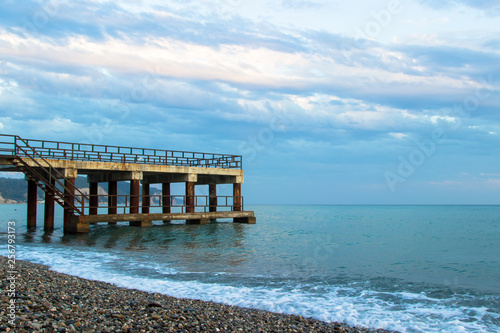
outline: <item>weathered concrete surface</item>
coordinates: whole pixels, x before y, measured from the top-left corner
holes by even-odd
[[[124,222],[128,221],[132,222],[137,221],[151,221],[174,220],[192,220],[226,218],[245,218],[254,217],[254,211],[248,211],[237,212],[233,211],[228,211],[226,212],[206,212],[184,213],[167,213],[139,214],[124,214],[102,215],[90,215],[80,216],[80,222],[87,224],[94,224],[102,222]]]
[[[210,223],[210,219],[204,218],[200,218],[202,219],[196,219],[186,220],[186,224],[191,225],[201,225],[208,224]]]
[[[142,182],[145,184],[149,183],[150,184],[166,183],[191,182],[198,182],[198,174],[189,174],[167,173],[156,173],[152,174],[150,173],[145,175]]]
[[[155,173],[164,173],[202,175],[211,175],[228,176],[243,177],[243,169],[237,169],[214,168],[204,167],[188,167],[165,165],[139,164],[131,163],[102,162],[88,161],[78,161],[62,160],[46,159],[54,168],[63,169],[71,169],[78,170],[80,174],[87,174],[93,171],[117,171],[132,172]],[[7,165],[11,164],[7,159],[0,159],[0,164]],[[37,167],[37,165],[29,159],[24,159],[30,166]],[[46,166],[43,160],[36,159],[42,166]]]
[[[88,178],[88,183],[95,183],[117,181],[142,180],[144,175],[143,172],[137,171],[102,171],[100,172],[87,172]]]
[[[239,218],[234,218],[233,221],[235,223],[255,224],[256,224],[256,217],[237,217]]]
[[[82,221],[81,220],[81,216],[71,215],[68,222],[64,225],[64,233],[76,234],[81,233],[88,233],[89,231],[89,224]]]
[[[141,227],[151,227],[152,225],[152,221],[146,220],[142,221],[130,221],[129,224],[130,226]]]
[[[142,180],[146,183],[194,182],[198,184],[219,184],[244,183],[243,169],[207,168],[209,167],[188,167],[165,165],[155,165],[128,163],[62,160],[46,159],[52,167],[57,169],[69,178],[76,178],[77,174],[89,175],[89,182],[104,182],[115,181]],[[0,166],[4,167],[0,171],[19,171],[16,167],[12,165],[10,161],[4,157],[0,157]],[[38,167],[38,165],[29,159],[22,159],[29,165],[33,167]],[[35,160],[43,166],[47,166],[43,160],[37,159]]]

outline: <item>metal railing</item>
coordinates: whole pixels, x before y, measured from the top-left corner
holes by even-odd
[[[194,212],[227,211],[243,211],[244,201],[243,197],[225,196],[217,196],[197,195],[193,196],[181,195],[150,195],[148,196],[140,195],[141,202],[137,205],[132,205],[132,195],[100,195],[85,195],[84,201],[95,199],[99,202],[97,206],[87,203],[85,207],[85,215],[90,215],[91,209],[97,209],[101,210],[99,215],[106,214],[103,210],[109,211],[109,208],[117,212],[114,214],[129,214],[135,209],[138,213],[142,213],[142,208],[149,208],[150,210],[161,209],[167,207],[171,209],[173,213],[187,213],[190,207]],[[193,199],[193,205],[187,204],[189,198]],[[149,204],[145,204],[145,197],[149,197]],[[163,204],[167,201],[167,205]]]
[[[242,169],[242,156],[222,154],[180,151],[154,149],[88,144],[26,139],[22,139],[18,136],[0,134],[0,155],[16,155],[22,152],[15,149],[16,145],[21,145],[25,144],[33,149],[38,155],[48,159],[104,162],[129,163],[194,167]]]
[[[0,134],[0,156],[14,156],[16,151],[16,147],[15,146],[17,137],[18,139],[19,137],[18,136],[10,135]]]

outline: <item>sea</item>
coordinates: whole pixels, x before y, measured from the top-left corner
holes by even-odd
[[[65,236],[62,231],[62,209],[56,208],[56,230],[50,233],[43,232],[43,204],[38,207],[38,229],[26,230],[26,205],[0,205],[0,254],[7,256],[8,224],[15,225],[16,258],[46,265],[56,271],[88,279],[109,282],[121,287],[132,288],[184,298],[197,299],[308,317],[330,322],[341,322],[356,326],[410,332],[500,332],[500,206],[400,206],[338,205],[322,206],[300,205],[246,205],[246,210],[254,210],[258,220],[256,225],[237,224],[225,221],[204,225],[186,225],[181,221],[170,224],[159,222],[148,228],[129,227],[126,222],[115,226],[104,224],[91,226],[89,234]]]

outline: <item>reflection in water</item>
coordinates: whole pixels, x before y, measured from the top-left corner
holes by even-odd
[[[86,234],[68,235],[63,234],[62,221],[57,220],[55,231],[47,232],[43,231],[43,224],[34,230],[17,230],[24,243],[37,244],[49,246],[61,246],[75,248],[91,248],[103,253],[110,252],[132,252],[134,256],[141,253],[151,260],[158,260],[165,263],[174,262],[189,271],[201,271],[203,266],[209,264],[213,267],[234,266],[240,266],[248,259],[246,255],[251,252],[244,243],[244,234],[247,226],[242,224],[221,222],[204,225],[188,225],[176,223],[166,224],[159,222],[148,228],[131,227],[126,223],[120,223],[116,225],[99,224],[90,226],[90,232]]]
[[[116,247],[118,242],[120,238],[118,233],[111,233],[111,234],[104,245],[105,248],[110,249]],[[109,226],[109,228],[113,228],[117,229],[113,226]]]
[[[46,231],[41,237],[43,243],[51,243],[52,241],[53,231]]]

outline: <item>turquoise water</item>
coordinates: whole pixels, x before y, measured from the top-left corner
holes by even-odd
[[[404,332],[500,332],[500,206],[246,206],[257,215],[257,225],[222,223],[199,226],[157,223],[151,228],[131,228],[125,224],[114,226],[103,225],[91,226],[90,234],[63,236],[61,228],[62,210],[58,210],[57,229],[51,234],[43,233],[43,206],[39,206],[39,228],[35,231],[26,231],[26,211],[24,205],[2,205],[0,211],[2,254],[6,255],[7,222],[16,221],[17,258],[49,265],[57,271],[113,283],[122,286],[164,293],[173,296],[201,299],[286,313],[292,313],[327,321],[338,321],[360,326],[398,330]]]

